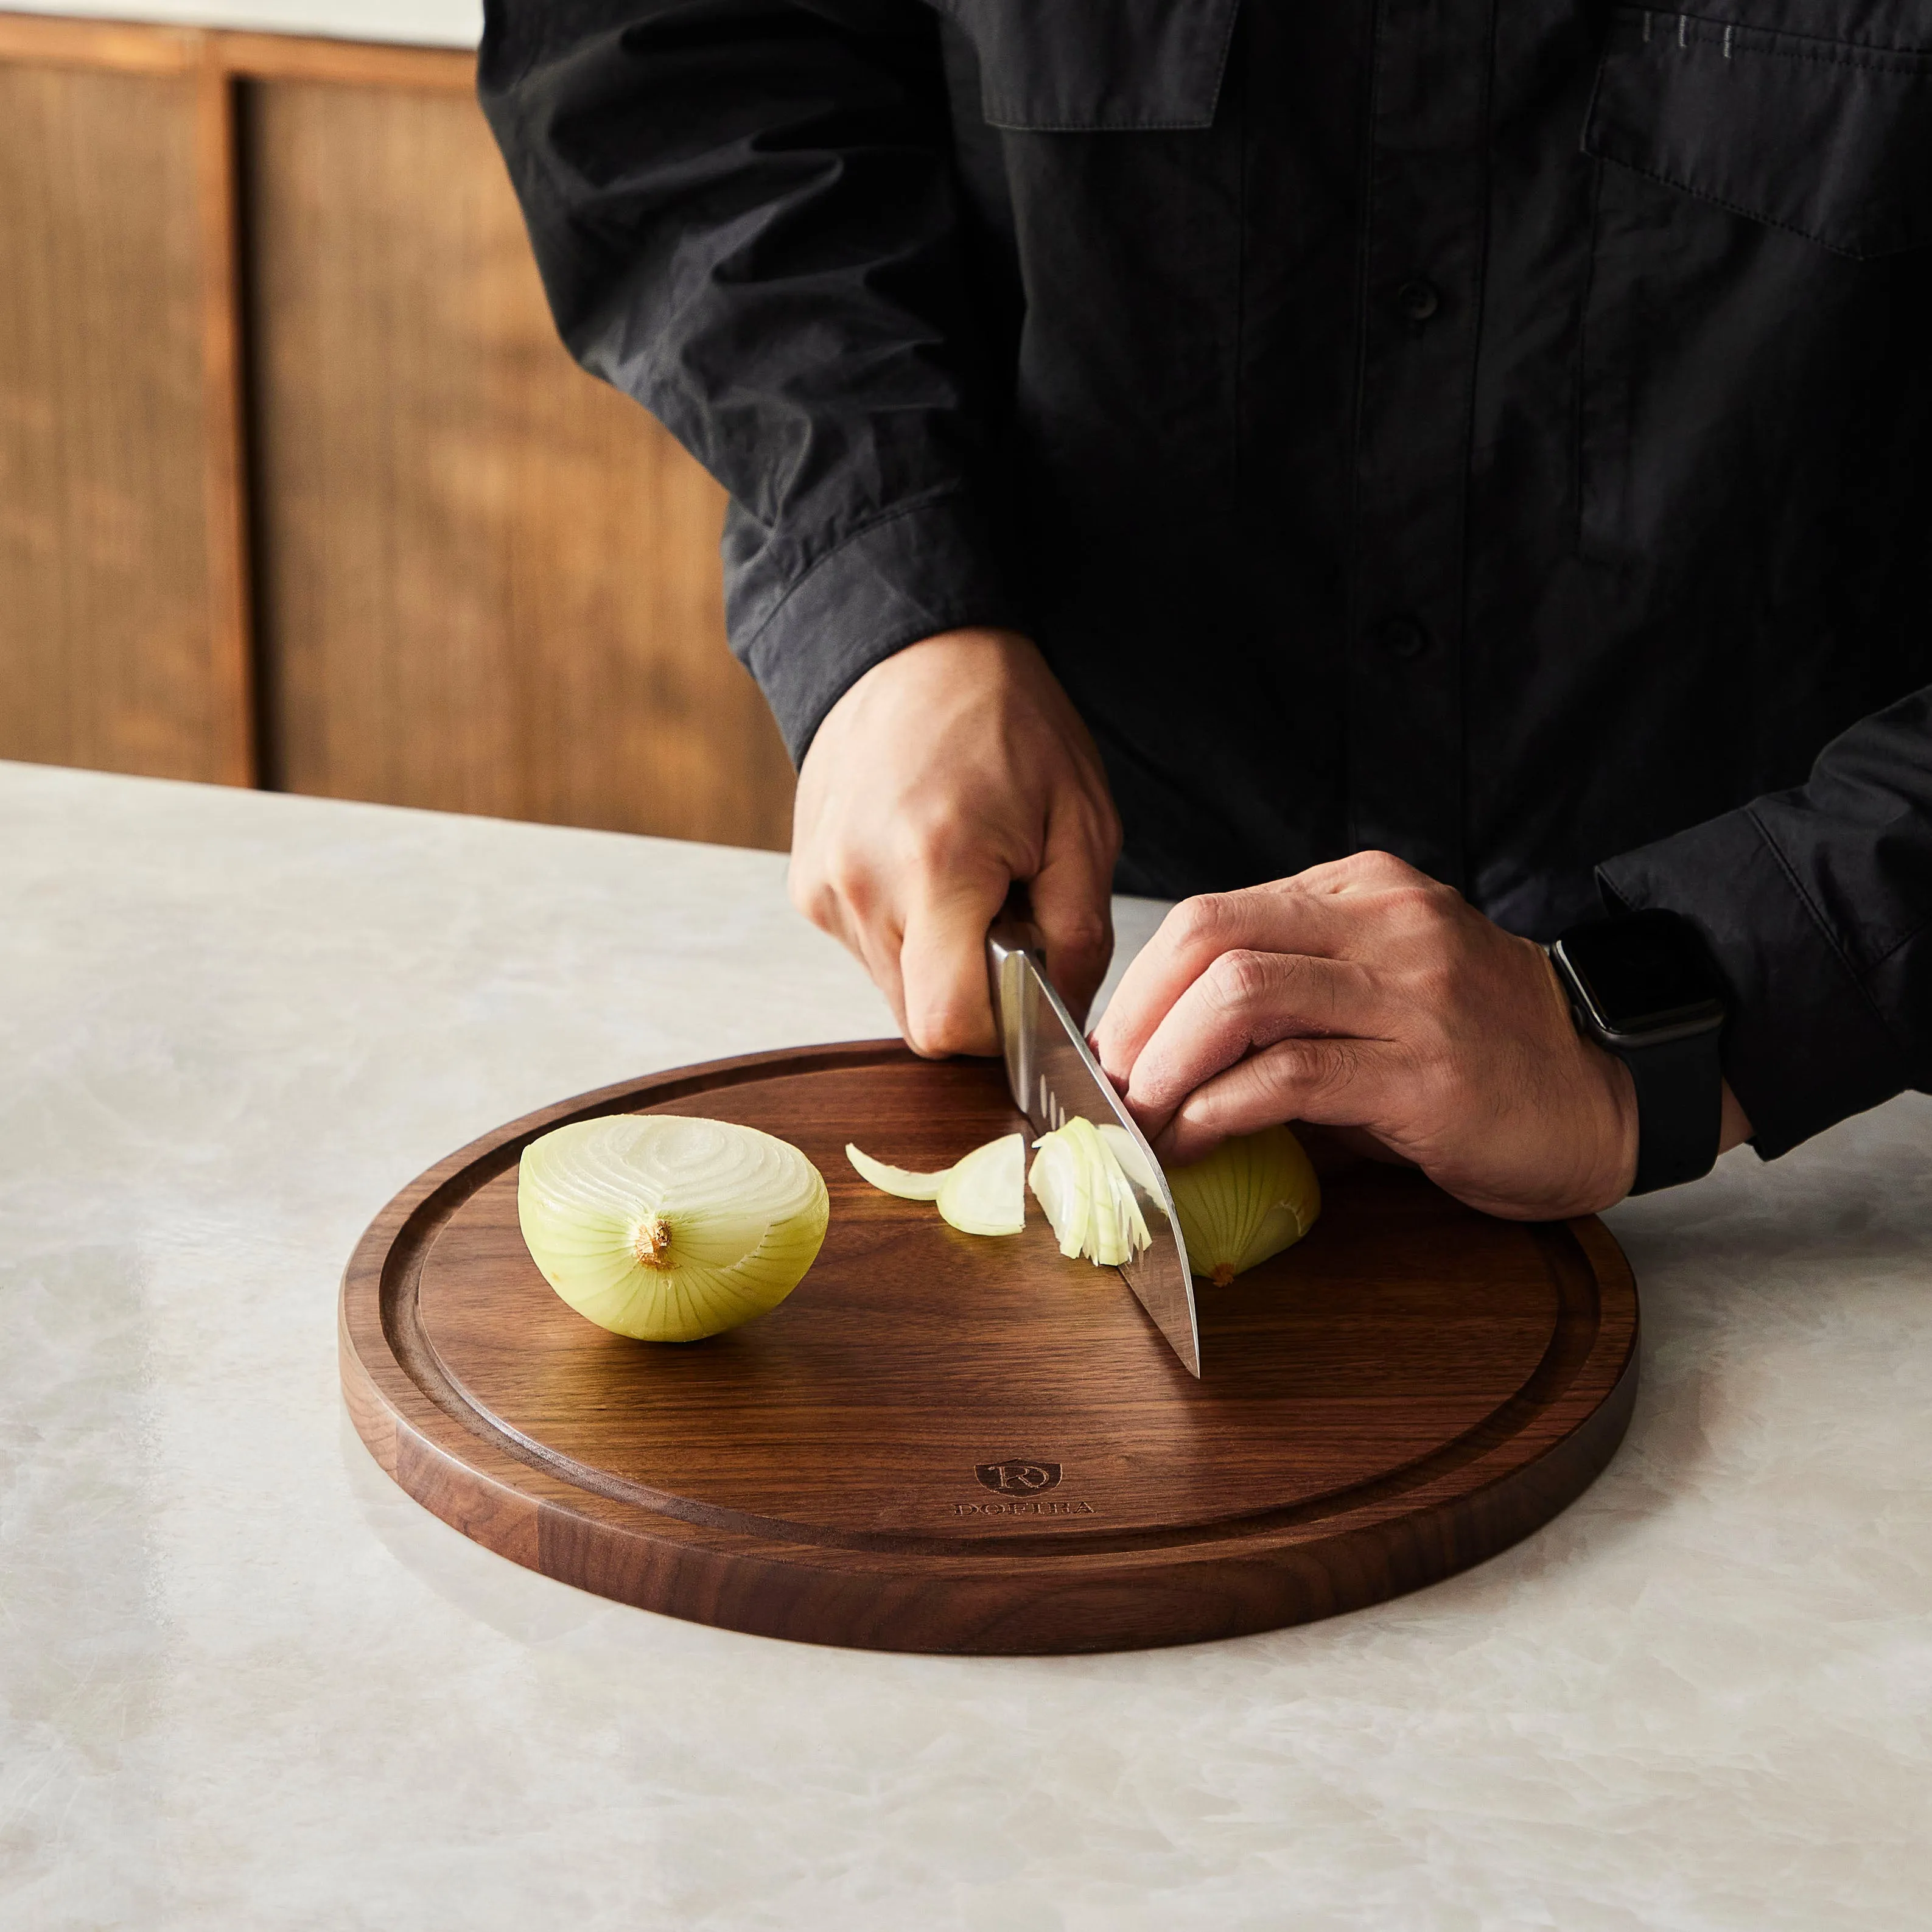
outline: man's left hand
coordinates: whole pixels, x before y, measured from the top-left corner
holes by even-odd
[[[1551,1219],[1599,1210],[1627,1194],[1636,1167],[1638,1118],[1633,1084],[1623,1063],[1578,1034],[1556,974],[1539,946],[1498,928],[1454,892],[1388,854],[1371,851],[1247,890],[1197,898],[1178,905],[1126,974],[1094,1036],[1098,1057],[1164,1160],[1180,1165],[1202,1158],[1223,1138],[1292,1120],[1361,1131],[1473,1208],[1510,1219]],[[1724,1145],[1747,1138],[1749,1126],[1726,1088]]]

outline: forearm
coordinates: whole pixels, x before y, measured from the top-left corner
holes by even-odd
[[[964,290],[934,21],[923,9],[850,0],[614,0],[588,10],[491,0],[479,88],[518,189],[560,333],[580,362],[647,406],[724,485],[734,502],[725,541],[728,618],[734,647],[759,676],[799,756],[826,709],[864,670],[905,643],[963,625],[1018,623],[993,503],[972,310]]]

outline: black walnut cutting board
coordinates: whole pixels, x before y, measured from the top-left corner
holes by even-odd
[[[345,1274],[340,1309],[342,1382],[361,1436],[403,1488],[464,1534],[531,1568],[622,1601],[740,1630],[835,1645],[943,1652],[1044,1653],[1176,1643],[1256,1631],[1368,1604],[1443,1577],[1503,1549],[1556,1514],[1604,1468],[1624,1432],[1635,1393],[1637,1306],[1630,1269],[1595,1220],[1530,1226],[1485,1219],[1407,1172],[1363,1166],[1330,1178],[1322,1219],[1304,1243],[1222,1289],[1198,1283],[1203,1378],[1183,1370],[1115,1272],[1062,1258],[1035,1204],[1021,1237],[976,1240],[859,1180],[842,1154],[848,1139],[899,1166],[933,1168],[1018,1124],[996,1063],[919,1061],[895,1042],[807,1048],[680,1070],[579,1097],[502,1128],[444,1161],[397,1196],[363,1236]],[[706,1342],[651,1346],[614,1337],[577,1316],[546,1286],[522,1244],[514,1206],[518,1155],[535,1136],[569,1119],[652,1109],[757,1125],[795,1142],[826,1177],[832,1216],[822,1254],[794,1295],[766,1317]]]

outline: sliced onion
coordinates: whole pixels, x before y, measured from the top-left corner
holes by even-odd
[[[1023,1232],[1024,1212],[1024,1136],[1016,1132],[980,1146],[946,1169],[928,1173],[899,1168],[876,1160],[850,1143],[844,1150],[854,1168],[871,1184],[900,1198],[934,1201],[944,1220],[964,1233],[989,1236],[1006,1236]]]
[[[1036,1151],[1028,1176],[1028,1185],[1041,1205],[1058,1239],[1062,1255],[1071,1259],[1086,1252],[1092,1218],[1092,1179],[1090,1167],[1076,1142],[1062,1130],[1042,1136],[1035,1143]]]
[[[1070,1258],[1084,1256],[1097,1265],[1120,1265],[1150,1246],[1151,1239],[1131,1183],[1112,1144],[1088,1120],[1077,1117],[1036,1142],[1036,1155],[1028,1179],[1054,1228],[1063,1255]]]
[[[822,1176],[796,1147],[744,1125],[674,1115],[614,1115],[568,1124],[539,1137],[525,1149],[520,1163],[518,1210],[524,1238],[541,1272],[562,1299],[585,1318],[616,1333],[647,1340],[686,1341],[717,1334],[769,1311],[793,1290],[817,1258],[829,1220],[829,1198]]]
[[[1117,1124],[1102,1124],[1096,1130],[1128,1178],[1158,1202],[1160,1190],[1140,1144],[1122,1126]]]
[[[1319,1184],[1305,1151],[1288,1127],[1276,1126],[1227,1142],[1200,1162],[1169,1170],[1168,1178],[1192,1271],[1221,1286],[1304,1238],[1322,1209]]]
[[[898,1198],[917,1201],[937,1201],[942,1186],[954,1170],[951,1168],[928,1173],[903,1169],[877,1160],[849,1142],[844,1149],[848,1159],[860,1175],[875,1188]]]
[[[1016,1132],[980,1147],[965,1156],[946,1174],[936,1198],[940,1214],[950,1225],[964,1233],[986,1236],[1008,1236],[1023,1232],[1024,1216],[1024,1136]]]

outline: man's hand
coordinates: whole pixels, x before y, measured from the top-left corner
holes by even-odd
[[[1098,1056],[1164,1158],[1181,1164],[1202,1157],[1224,1138],[1292,1119],[1361,1131],[1473,1208],[1512,1219],[1548,1219],[1599,1210],[1627,1194],[1636,1168],[1638,1124],[1633,1084],[1623,1064],[1577,1034],[1556,976],[1539,947],[1495,926],[1448,888],[1384,853],[1364,853],[1257,889],[1190,900],[1176,908],[1127,972],[1096,1033]],[[1750,1130],[1726,1088],[1724,1144],[1735,1145]]]
[[[906,648],[874,667],[848,689],[822,722],[800,769],[789,884],[794,904],[856,954],[890,1002],[908,1043],[924,1055],[997,1052],[983,954],[985,934],[1014,879],[1028,880],[1052,977],[1074,1012],[1084,1012],[1112,956],[1111,881],[1121,833],[1099,757],[1085,727],[1034,646],[1016,633],[973,629],[944,634]]]

